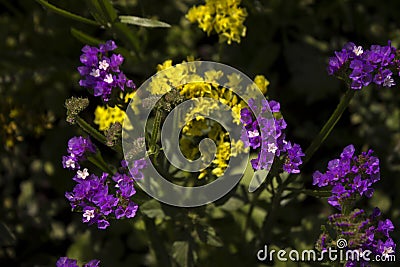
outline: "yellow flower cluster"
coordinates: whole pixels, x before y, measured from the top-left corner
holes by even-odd
[[[107,105],[105,106],[97,106],[94,113],[95,116],[94,123],[98,125],[100,131],[104,131],[108,129],[111,125],[112,124],[118,122],[122,124],[123,124],[124,119],[125,115],[125,111],[118,107],[119,106],[112,107]],[[132,97],[133,97],[135,92],[134,92],[127,94],[124,98],[124,103],[128,103]],[[121,98],[123,97],[121,94]]]
[[[222,71],[209,70],[204,73],[204,77],[200,77],[192,65],[189,66],[180,64],[172,67],[172,60],[168,60],[157,66],[158,71],[169,69],[156,76],[149,84],[149,92],[154,95],[162,95],[171,90],[171,86],[177,88],[185,99],[192,99],[195,104],[184,116],[186,124],[178,126],[182,129],[182,136],[180,140],[180,147],[184,155],[189,159],[195,160],[200,156],[200,152],[198,148],[198,140],[207,137],[211,139],[216,143],[217,149],[211,172],[208,168],[199,173],[198,179],[206,177],[210,174],[214,175],[218,177],[222,175],[227,167],[230,157],[234,157],[247,150],[241,140],[233,140],[229,141],[229,135],[216,121],[206,120],[204,116],[208,115],[222,107],[216,103],[219,102],[226,105],[226,110],[230,111],[234,122],[239,125],[240,123],[240,110],[247,106],[241,99],[228,88],[232,88],[241,89],[241,78],[235,74],[228,75],[225,79],[226,82],[221,86],[224,75]],[[256,86],[251,85],[246,88],[245,94],[252,95],[252,90],[260,90],[264,93],[266,93],[269,82],[263,75],[257,75],[254,82]]]
[[[204,5],[195,6],[190,9],[187,14],[186,17],[189,21],[193,23],[197,22],[200,28],[209,35],[210,35],[213,30],[220,36],[220,42],[226,42],[230,44],[234,41],[240,44],[241,37],[245,37],[246,33],[246,28],[243,24],[247,16],[247,12],[245,8],[239,7],[241,0],[206,0]]]

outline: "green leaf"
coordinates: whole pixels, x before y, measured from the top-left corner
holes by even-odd
[[[221,209],[228,211],[235,211],[243,207],[245,204],[242,200],[236,197],[232,197],[220,207],[223,208]]]
[[[99,3],[100,6],[102,10],[104,15],[107,16],[109,22],[114,22],[117,18],[117,13],[114,8],[110,0],[100,0]]]
[[[16,241],[16,239],[14,235],[9,229],[6,224],[5,224],[2,222],[0,222],[0,246],[3,247],[15,245]]]
[[[160,203],[154,199],[152,199],[142,204],[140,208],[141,212],[149,218],[156,218],[161,219],[165,218],[165,214],[161,207]]]
[[[199,237],[200,241],[211,246],[217,247],[221,247],[224,245],[223,244],[222,240],[218,237],[214,228],[210,226],[206,225],[205,226],[201,225],[197,225],[196,230],[197,233]]]
[[[131,24],[144,27],[160,27],[167,28],[172,26],[170,24],[161,21],[139,17],[133,16],[119,16],[120,20],[122,23]]]
[[[70,12],[57,7],[51,4],[44,0],[35,0],[44,7],[62,16],[78,21],[88,24],[97,26],[101,25],[99,23],[93,20],[88,19],[84,17],[74,14]]]
[[[189,257],[189,242],[187,241],[175,241],[172,246],[172,258],[176,261],[179,266],[183,267],[187,267],[189,264],[188,265]]]
[[[112,4],[110,0],[86,0],[86,2],[89,8],[90,12],[95,19],[97,21],[103,25],[108,25],[106,26],[111,27],[114,22],[116,21],[117,17],[117,13]]]

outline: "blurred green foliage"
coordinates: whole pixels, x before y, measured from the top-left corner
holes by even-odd
[[[60,256],[76,257],[81,263],[96,257],[102,261],[102,266],[163,266],[168,264],[162,261],[166,254],[175,265],[218,266],[257,266],[256,252],[267,242],[278,248],[312,248],[319,233],[319,227],[332,211],[325,201],[301,195],[290,201],[284,201],[267,233],[261,233],[261,224],[271,203],[269,194],[264,193],[258,199],[251,217],[247,217],[254,195],[246,193],[245,181],[239,185],[237,190],[216,203],[194,209],[171,208],[154,201],[142,205],[143,214],[132,220],[114,222],[106,232],[82,224],[79,214],[72,214],[63,193],[72,188],[71,174],[61,168],[61,156],[65,153],[67,140],[80,131],[65,122],[64,102],[67,97],[88,95],[78,84],[79,77],[76,69],[79,64],[80,50],[84,43],[93,44],[101,40],[115,39],[125,57],[124,72],[139,85],[155,71],[157,64],[169,59],[179,62],[190,56],[204,60],[218,60],[239,69],[252,78],[257,74],[264,74],[271,82],[268,95],[281,102],[283,114],[288,123],[289,136],[304,147],[308,145],[335,108],[345,87],[325,72],[328,58],[348,40],[360,45],[385,44],[390,38],[396,48],[400,45],[399,1],[351,0],[267,0],[247,0],[242,3],[250,13],[246,21],[247,36],[238,44],[220,46],[217,36],[208,36],[184,18],[185,12],[198,1],[186,0],[115,0],[100,13],[92,7],[97,1],[51,1],[58,7],[97,22],[99,26],[73,20],[51,12],[32,0],[0,0],[0,135],[2,146],[0,150],[0,266],[53,266]],[[348,110],[322,147],[304,168],[305,185],[311,189],[311,173],[317,169],[322,170],[329,159],[337,156],[345,145],[353,143],[360,149],[373,148],[381,160],[382,179],[376,186],[376,194],[365,206],[380,206],[395,225],[399,225],[400,186],[400,95],[397,88],[377,90],[366,88],[356,96]],[[171,24],[170,28],[148,28],[124,24],[116,20],[116,15],[128,15],[155,19]],[[392,238],[400,241],[400,235],[397,228]],[[106,12],[108,8],[116,9],[118,13]],[[158,244],[149,245],[149,240],[156,240]],[[276,266],[291,266],[286,264],[276,262]],[[92,110],[85,115],[91,119]]]

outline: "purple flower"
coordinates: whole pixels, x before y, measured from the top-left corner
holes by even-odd
[[[342,204],[348,199],[355,195],[370,197],[372,196],[374,191],[372,185],[380,179],[379,159],[373,156],[372,155],[373,151],[363,152],[357,156],[353,154],[355,150],[353,145],[345,147],[339,158],[329,161],[326,173],[322,173],[317,170],[313,175],[313,185],[317,185],[319,187],[332,186],[332,196],[328,199],[328,203],[337,208],[341,209]]]
[[[81,136],[75,136],[77,137],[72,137],[68,142],[68,147],[67,152],[70,154],[67,156],[63,156],[62,160],[63,168],[65,168],[73,170],[79,170],[80,168],[79,162],[85,159],[85,154],[90,153],[96,153],[96,149],[95,147],[89,138],[89,137],[85,138]]]
[[[125,217],[127,218],[131,218],[135,216],[138,209],[138,205],[131,201],[130,201],[126,207],[124,208],[120,207],[115,211],[115,215],[117,219]]]
[[[286,123],[280,114],[280,106],[279,102],[273,100],[269,101],[263,100],[258,106],[253,98],[248,101],[249,108],[243,108],[241,111],[241,121],[244,125],[244,129],[242,133],[241,140],[244,142],[245,146],[255,149],[261,148],[257,158],[251,160],[251,164],[254,170],[268,169],[271,165],[275,156],[280,156],[285,153],[285,162],[283,166],[283,170],[290,173],[300,173],[299,167],[302,163],[302,158],[304,155],[299,145],[286,141],[284,131],[287,125]],[[264,115],[268,109],[271,110],[274,116],[273,119],[267,118]],[[253,118],[251,110],[255,112],[256,117],[254,120]]]
[[[78,267],[77,260],[75,259],[70,259],[67,257],[60,257],[56,263],[56,266],[59,267]],[[94,259],[82,266],[87,267],[99,267],[100,261],[95,259]]]
[[[346,249],[353,250],[357,250],[361,252],[368,250],[371,253],[370,258],[379,254],[382,257],[387,257],[395,252],[396,245],[389,235],[389,232],[395,230],[390,220],[379,220],[380,215],[377,215],[376,211],[380,209],[375,208],[372,215],[368,215],[362,210],[356,209],[347,214],[332,214],[329,218],[330,231],[324,231],[317,242],[317,248],[321,251],[326,250],[327,247],[337,248],[336,239],[346,237],[347,245]],[[347,266],[369,266],[367,262],[360,258],[361,261],[357,262],[358,259],[349,259]]]
[[[106,220],[104,219],[99,220],[97,221],[97,225],[99,229],[103,229],[103,230],[109,227],[110,223]]]
[[[328,75],[338,75],[342,78],[351,80],[351,89],[358,90],[373,83],[379,86],[387,87],[391,87],[395,85],[394,79],[392,78],[394,70],[398,70],[398,60],[396,60],[396,49],[391,46],[391,42],[389,41],[387,46],[372,45],[370,48],[364,51],[361,46],[357,46],[353,43],[346,44],[342,50],[338,52],[335,52],[335,57],[330,58],[328,68]]]
[[[72,137],[68,142],[68,147],[67,151],[72,154],[73,154],[78,157],[82,157],[85,152],[89,152],[93,153],[97,152],[93,144],[90,140],[89,137],[85,138],[81,136],[76,136],[78,137]]]
[[[138,206],[130,199],[136,192],[134,185],[135,180],[143,178],[142,169],[146,168],[147,162],[144,158],[134,161],[130,170],[128,168],[128,162],[124,161],[121,162],[122,168],[111,177],[106,172],[99,176],[89,172],[87,168],[80,170],[77,159],[73,169],[78,169],[73,179],[76,183],[71,192],[66,192],[65,196],[70,203],[73,210],[80,210],[82,213],[82,222],[91,225],[95,224],[100,229],[105,229],[110,225],[109,220],[115,215],[115,219],[130,218],[135,216]],[[91,151],[95,151],[88,139],[75,137],[71,139],[69,143],[68,151],[74,152],[83,157],[87,150]],[[63,157],[63,165],[71,164],[68,160],[75,157]],[[72,165],[68,168],[72,169]]]
[[[100,265],[100,260],[99,260],[93,259],[95,260],[92,260],[85,264],[84,267],[99,267]]]
[[[394,230],[394,226],[391,220],[387,219],[384,221],[379,221],[378,228],[376,229],[380,232],[384,234],[384,236],[389,237],[389,232]]]
[[[289,173],[300,173],[299,167],[302,163],[302,159],[300,158],[305,155],[302,151],[301,147],[297,144],[291,145],[291,142],[288,142],[286,148],[287,153],[287,157],[283,167],[284,170]]]
[[[93,89],[94,96],[101,96],[104,102],[108,102],[109,99],[113,90],[118,87],[121,91],[125,91],[125,86],[134,89],[135,87],[134,83],[126,78],[125,74],[119,69],[124,60],[123,56],[119,54],[113,54],[108,57],[108,53],[116,49],[117,47],[113,41],[108,41],[104,44],[100,44],[99,48],[88,46],[86,45],[82,50],[83,54],[81,55],[80,60],[83,66],[78,67],[78,71],[83,78],[79,81],[80,86],[85,87],[89,89]]]
[[[74,259],[70,259],[67,257],[61,257],[57,260],[56,265],[58,267],[78,267],[77,262],[78,261]]]
[[[378,251],[382,256],[386,258],[387,257],[395,252],[396,245],[391,238],[388,238],[384,243],[382,240],[378,240],[377,247]]]

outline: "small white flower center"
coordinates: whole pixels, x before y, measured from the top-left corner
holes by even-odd
[[[86,210],[83,215],[84,218],[88,221],[90,221],[93,217],[94,219],[94,210]]]
[[[92,69],[92,72],[89,74],[94,77],[99,77],[100,75],[100,69]]]
[[[122,178],[118,180],[116,186],[115,184],[115,188],[119,188],[120,187],[119,184],[122,180]]]
[[[68,168],[72,167],[70,168],[75,168],[75,164],[74,160],[70,159],[68,159],[65,164],[66,164],[66,167]]]
[[[104,61],[100,61],[99,64],[99,69],[108,70],[106,69],[110,66],[109,65],[106,60],[102,60]]]
[[[273,153],[275,153],[278,148],[274,143],[270,143],[272,144],[268,144],[268,146],[267,151]]]
[[[388,76],[384,79],[383,86],[388,87],[392,87],[394,84],[395,86],[394,79],[390,76]]]
[[[250,131],[248,132],[248,136],[251,138],[259,136],[259,132],[256,130],[252,131]]]
[[[363,54],[363,48],[360,46],[354,46],[353,51],[357,56],[358,56],[362,54]]]
[[[105,80],[104,78],[104,82],[111,84],[113,81],[112,74],[107,74]]]
[[[83,171],[79,170],[77,172],[77,176],[82,179],[86,179],[87,176],[89,176],[88,169],[86,168],[84,168]]]
[[[385,258],[389,256],[389,254],[390,254],[394,253],[394,251],[392,247],[385,247],[383,253],[382,251],[382,256],[386,257]]]

